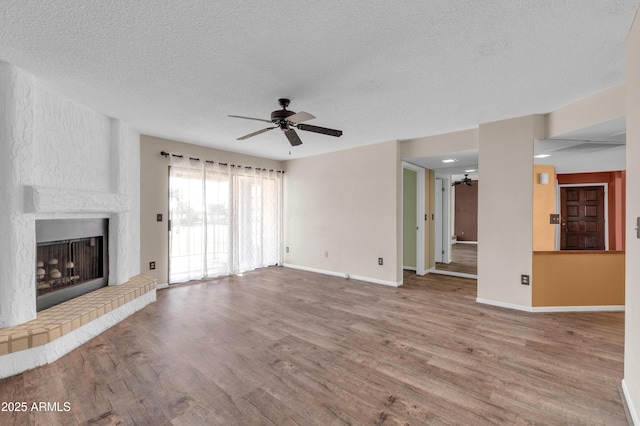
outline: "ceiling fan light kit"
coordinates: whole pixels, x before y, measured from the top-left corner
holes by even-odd
[[[274,124],[275,126],[265,128],[249,134],[240,137],[236,140],[244,140],[277,128],[281,129],[293,147],[303,144],[295,129],[337,137],[341,136],[343,131],[305,124],[303,122],[316,118],[313,115],[303,111],[297,112],[287,110],[290,100],[282,97],[278,102],[282,109],[271,112],[271,120],[235,115],[229,115],[229,117],[260,121]]]

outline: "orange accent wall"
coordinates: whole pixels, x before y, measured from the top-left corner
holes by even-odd
[[[532,287],[532,307],[551,306],[625,306],[625,253],[618,251],[554,251],[552,252],[537,252],[533,254]]]
[[[550,214],[556,213],[556,174],[554,166],[550,165],[534,165],[533,205],[533,251],[551,251],[555,250],[555,233],[557,225],[550,224]],[[539,184],[539,177],[541,173],[548,173],[549,177],[549,184]]]
[[[626,204],[625,200],[626,180],[626,171],[612,171],[608,172],[583,173],[569,174],[557,174],[558,185],[567,184],[583,184],[608,183],[608,198],[609,208],[608,212],[609,230],[609,250],[625,250],[625,212]]]

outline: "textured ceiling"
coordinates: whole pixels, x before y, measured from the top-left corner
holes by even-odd
[[[474,127],[480,123],[534,113],[544,113],[623,82],[625,39],[640,0],[512,0],[472,1],[465,0],[261,1],[226,2],[206,0],[179,2],[166,0],[50,1],[3,0],[0,9],[0,58],[33,74],[54,89],[105,114],[125,120],[142,133],[277,159],[294,158],[394,139],[408,139]],[[228,118],[227,113],[267,118],[281,96],[291,98],[291,111],[306,111],[318,117],[309,123],[344,130],[341,139],[299,131],[304,144],[291,149],[282,132],[272,131],[245,141],[235,141],[237,137],[261,129],[265,123]]]

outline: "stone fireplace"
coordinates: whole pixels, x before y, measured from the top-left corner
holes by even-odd
[[[0,157],[0,181],[4,187],[0,214],[0,348],[0,377],[5,377],[56,359],[155,300],[155,285],[140,275],[140,242],[139,185],[140,173],[139,134],[124,121],[106,116],[56,92],[31,75],[12,65],[0,61],[0,145],[7,154]],[[96,220],[104,224],[105,234],[55,236],[45,239],[39,249],[36,243],[41,223],[59,224],[69,221],[79,223]],[[79,272],[79,254],[90,259],[102,258],[97,273],[101,288],[80,296],[72,293],[84,274]],[[48,295],[70,291],[71,300],[48,308],[49,304],[59,303],[58,297]],[[103,239],[102,249],[93,252],[99,239]],[[93,284],[95,277],[85,280]]]

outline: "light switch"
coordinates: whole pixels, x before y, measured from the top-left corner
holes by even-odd
[[[637,227],[635,228],[636,232],[636,235],[639,240],[640,238],[640,217],[638,217],[637,220]]]

